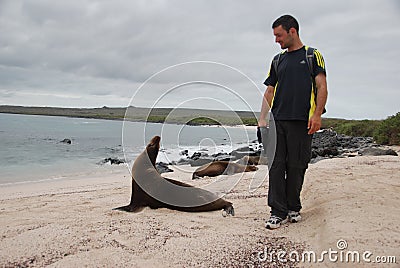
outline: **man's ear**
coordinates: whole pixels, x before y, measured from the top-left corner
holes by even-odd
[[[297,32],[295,28],[293,27],[289,29],[289,31],[293,36],[293,34],[297,34]]]

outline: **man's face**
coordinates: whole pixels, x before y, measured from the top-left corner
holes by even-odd
[[[293,43],[293,34],[291,30],[293,29],[293,28],[288,31],[290,32],[288,32],[280,25],[277,27],[273,28],[273,33],[275,37],[275,42],[280,44],[281,48],[282,49],[286,49],[290,47]]]

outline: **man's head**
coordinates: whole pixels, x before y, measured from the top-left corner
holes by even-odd
[[[276,19],[272,25],[273,30],[275,38],[275,41],[280,44],[282,49],[290,48],[292,46],[296,44],[296,42],[300,41],[299,36],[299,25],[297,21],[293,16],[289,15],[284,15]]]

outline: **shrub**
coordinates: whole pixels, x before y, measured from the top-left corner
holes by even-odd
[[[381,121],[369,120],[363,120],[359,121],[351,121],[345,122],[337,126],[335,130],[339,133],[352,136],[372,137],[375,130],[379,125]]]
[[[377,143],[391,145],[399,145],[400,143],[400,112],[397,113],[397,114],[389,117],[381,122],[374,132],[373,135],[374,138]]]
[[[217,121],[211,118],[203,117],[197,117],[192,119],[185,124],[190,125],[220,125],[220,122]]]

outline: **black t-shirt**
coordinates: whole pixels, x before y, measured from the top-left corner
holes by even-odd
[[[313,65],[314,63],[313,74],[310,73],[306,57],[306,47],[302,47],[301,49],[289,52],[285,51],[280,56],[278,67],[278,74],[276,74],[272,62],[271,64],[270,71],[267,78],[264,83],[266,85],[275,87],[275,92],[272,104],[271,110],[275,120],[297,120],[308,121],[309,118],[313,113],[315,109],[315,104],[312,80],[318,74],[322,72],[326,74],[324,61],[320,51],[314,50]]]

